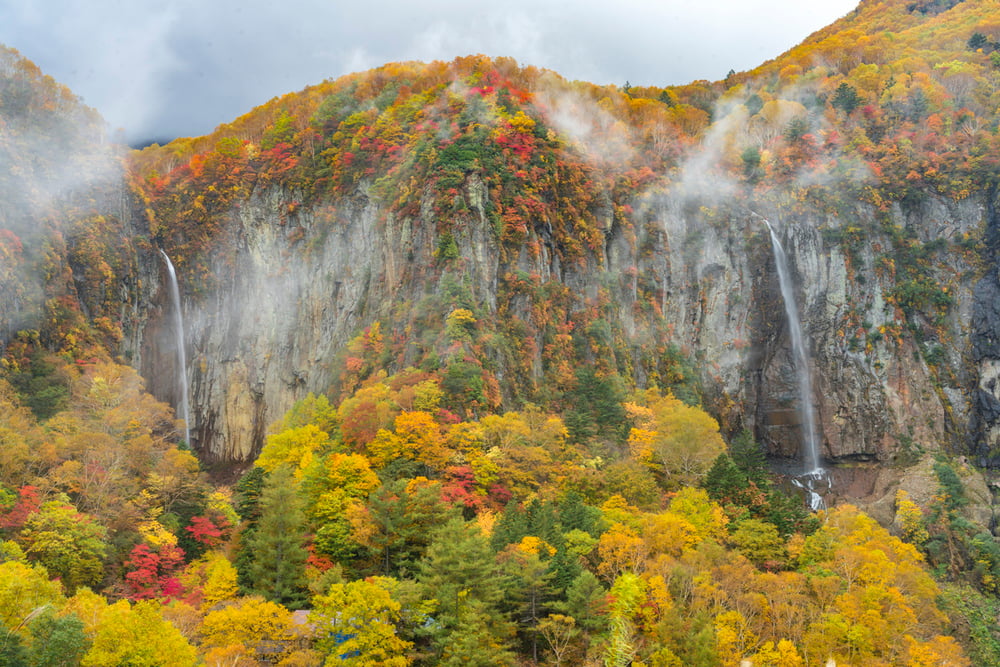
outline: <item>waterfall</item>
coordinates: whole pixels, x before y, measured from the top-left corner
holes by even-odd
[[[175,318],[175,334],[179,371],[177,375],[181,398],[179,406],[184,423],[185,443],[190,447],[190,429],[188,395],[188,385],[186,369],[186,357],[184,339],[184,331],[179,288],[175,269],[168,255],[160,248],[160,252],[164,259],[167,267],[170,281],[171,298],[173,303]]]
[[[767,219],[758,216],[763,220],[769,231],[773,253],[778,273],[780,288],[784,304],[790,335],[799,395],[799,404],[798,409],[803,430],[803,439],[802,450],[805,467],[804,474],[798,479],[793,479],[793,483],[808,492],[810,506],[815,510],[822,509],[824,505],[822,498],[816,490],[817,485],[825,483],[828,489],[830,482],[827,472],[821,465],[819,451],[819,440],[813,403],[813,395],[808,354],[804,340],[788,263],[787,257],[774,229]]]

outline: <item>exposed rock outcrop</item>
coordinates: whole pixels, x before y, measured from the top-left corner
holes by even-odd
[[[793,266],[806,337],[809,341],[823,456],[827,461],[889,461],[916,448],[932,450],[965,437],[965,414],[986,434],[1000,421],[1000,392],[989,369],[1000,368],[1000,351],[995,355],[999,319],[992,296],[998,289],[994,272],[975,283],[974,254],[953,251],[953,241],[980,234],[991,207],[972,198],[959,203],[931,199],[911,210],[886,213],[859,207],[847,219],[773,215]],[[211,259],[216,283],[207,293],[186,292],[185,310],[194,413],[193,442],[207,458],[223,461],[249,461],[260,448],[267,426],[307,392],[328,390],[334,366],[345,344],[364,327],[416,307],[422,296],[441,289],[435,254],[439,239],[429,201],[411,218],[384,211],[362,186],[350,199],[288,210],[297,194],[274,186],[256,191],[231,214],[224,240]],[[566,265],[541,223],[534,226],[525,245],[541,250],[505,256],[488,222],[483,185],[473,173],[462,190],[470,214],[453,231],[464,280],[477,303],[490,313],[505,296],[502,276],[515,270],[568,286],[580,309],[602,289],[610,289],[617,305],[615,326],[633,341],[643,337],[642,324],[636,318],[638,278],[657,287],[664,321],[685,352],[697,361],[707,402],[729,429],[752,425],[774,456],[797,458],[800,440],[794,379],[780,294],[764,227],[742,208],[705,208],[665,195],[640,201],[651,223],[645,230],[622,229],[606,217],[603,253]],[[929,279],[948,295],[948,307],[904,310],[899,251],[892,237],[901,233],[934,250],[925,261]],[[152,309],[141,360],[155,394],[170,394],[155,340],[169,311]],[[964,365],[967,354],[976,360],[980,380],[970,396],[971,376]],[[542,341],[538,341],[536,369],[542,368]],[[635,378],[642,384],[642,364],[635,364]],[[975,336],[966,336],[970,312]]]

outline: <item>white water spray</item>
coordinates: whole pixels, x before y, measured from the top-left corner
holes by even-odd
[[[774,229],[768,220],[754,213],[762,219],[769,231],[774,256],[791,339],[799,396],[799,404],[798,409],[803,430],[803,456],[806,472],[798,479],[792,479],[793,483],[808,492],[810,505],[813,510],[822,509],[825,505],[822,498],[815,488],[824,483],[829,489],[830,481],[828,473],[821,465],[819,453],[819,441],[813,404],[813,395],[808,355],[803,336],[790,273],[787,257]]]
[[[161,248],[161,254],[165,260],[170,280],[171,298],[173,302],[175,317],[176,345],[178,354],[179,373],[177,379],[181,395],[180,410],[184,421],[185,443],[190,447],[190,427],[188,401],[188,386],[186,370],[186,357],[184,341],[184,331],[179,288],[175,270],[170,258]]]

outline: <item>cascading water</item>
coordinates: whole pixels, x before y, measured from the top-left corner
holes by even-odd
[[[799,393],[799,405],[798,409],[803,429],[803,457],[806,469],[798,479],[792,479],[793,483],[807,491],[810,505],[813,510],[823,509],[825,505],[822,497],[816,489],[824,484],[829,490],[830,480],[828,473],[821,465],[819,453],[819,441],[813,404],[813,396],[808,355],[802,333],[787,257],[774,229],[768,220],[758,215],[768,228],[779,279],[780,288],[787,317]]]
[[[179,385],[181,399],[179,407],[184,421],[185,437],[185,443],[190,447],[190,427],[188,401],[188,386],[186,370],[186,357],[184,341],[184,331],[179,288],[175,270],[170,258],[161,248],[160,252],[164,259],[167,267],[170,281],[171,298],[173,303],[175,318],[176,342],[179,371],[177,380]]]

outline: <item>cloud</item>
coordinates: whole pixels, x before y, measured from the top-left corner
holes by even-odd
[[[47,4],[45,13],[38,12],[33,3],[9,3],[0,12],[0,24],[17,30],[12,36],[7,30],[0,33],[0,39],[17,49],[58,80],[69,85],[89,105],[97,107],[112,127],[144,126],[168,98],[168,91],[163,91],[163,77],[179,63],[171,51],[169,39],[178,21],[178,13],[174,7],[167,5],[151,9],[141,4],[96,2],[87,5],[88,11],[82,12],[78,3],[57,0]]]
[[[154,3],[113,0],[46,0],[43,12],[35,2],[12,2],[0,4],[0,41],[19,50],[102,112],[113,126],[125,126],[130,137],[202,134],[273,97],[343,74],[397,60],[450,60],[458,56],[479,53],[514,57],[521,62],[555,70],[568,78],[603,84],[663,85],[724,77],[729,69],[745,70],[777,55],[817,29],[853,8],[854,0],[834,0],[820,6],[788,0],[710,0],[695,4],[674,0],[625,0],[616,4],[593,0],[509,0],[501,5],[484,5],[456,0],[430,0],[420,3],[389,0],[349,3],[309,0],[257,3],[234,0],[164,0]]]

